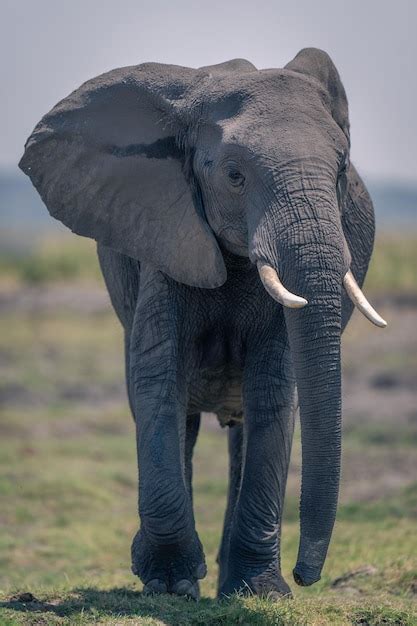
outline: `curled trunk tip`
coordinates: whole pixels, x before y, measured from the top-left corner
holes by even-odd
[[[321,568],[315,567],[310,567],[304,563],[297,562],[296,566],[293,570],[293,577],[295,582],[300,586],[309,586],[317,582],[321,579]]]

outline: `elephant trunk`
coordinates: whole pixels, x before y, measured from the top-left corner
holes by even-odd
[[[309,306],[299,311],[285,309],[285,316],[297,386],[300,411],[302,446],[302,475],[300,509],[301,536],[298,557],[293,576],[299,585],[309,585],[319,580],[329,544],[336,515],[340,474],[341,446],[341,373],[340,350],[341,320],[341,293],[340,276],[327,270],[325,284],[320,285],[310,277],[315,286],[315,293],[310,293]]]
[[[283,208],[275,203],[262,217],[251,231],[252,241],[250,251],[251,261],[258,263],[258,269],[269,267],[278,273],[286,292],[290,291],[290,305],[283,302],[287,329],[299,399],[302,440],[302,479],[300,509],[301,536],[297,563],[294,572],[295,581],[301,585],[309,585],[319,580],[333,529],[337,507],[340,473],[341,447],[341,362],[340,358],[342,281],[347,268],[344,242],[335,198],[331,198],[327,204],[316,205],[302,196],[296,206]],[[288,220],[289,208],[297,216]]]

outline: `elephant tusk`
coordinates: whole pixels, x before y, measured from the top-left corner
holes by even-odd
[[[343,284],[349,297],[355,306],[362,312],[365,317],[378,327],[384,328],[387,326],[387,322],[382,318],[370,304],[362,292],[351,271],[352,270],[348,270],[343,279]]]
[[[292,308],[301,308],[308,304],[307,300],[292,293],[285,288],[279,279],[277,272],[271,266],[259,261],[257,263],[257,268],[262,282],[269,295],[285,307]]]

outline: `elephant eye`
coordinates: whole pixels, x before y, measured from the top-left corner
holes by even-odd
[[[235,187],[242,187],[245,181],[245,177],[237,170],[233,170],[229,171],[228,176],[230,183]]]

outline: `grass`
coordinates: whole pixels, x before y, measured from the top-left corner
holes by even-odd
[[[60,235],[41,239],[33,248],[29,248],[26,254],[7,251],[0,255],[0,282],[10,282],[29,285],[45,284],[54,281],[65,281],[69,280],[102,282],[97,260],[95,242],[81,237]],[[378,236],[365,287],[369,293],[376,294],[387,292],[398,295],[417,292],[417,236],[413,233],[390,236],[385,234]]]
[[[14,282],[21,284],[44,284],[53,281],[74,280],[83,281],[95,281],[102,280],[97,259],[95,242],[89,239],[63,235],[47,236],[38,241],[33,247],[28,246],[25,253],[21,249],[13,251],[6,247],[4,252],[0,255],[0,276],[3,281]]]
[[[10,317],[0,318],[0,347],[4,364],[1,369],[0,391],[12,388],[15,394],[20,392],[35,401],[47,400],[48,404],[56,405],[63,399],[93,395],[99,386],[101,397],[114,394],[115,381],[120,380],[123,370],[121,346],[121,331],[115,324],[113,315],[95,315],[95,323],[86,316],[80,324],[78,316],[62,312],[47,316],[34,314],[28,311],[10,321]],[[119,359],[112,357],[115,353],[119,355]]]
[[[366,281],[366,287],[369,292],[373,294],[378,293],[407,294],[412,293],[416,294],[417,290],[417,238],[414,232],[410,235],[398,234],[390,236],[385,234],[377,237],[373,255]]]

